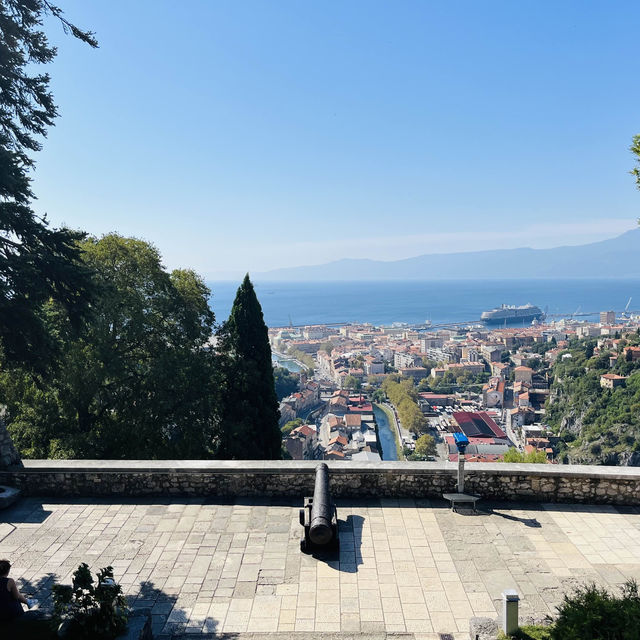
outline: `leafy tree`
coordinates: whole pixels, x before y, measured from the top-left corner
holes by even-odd
[[[351,375],[346,375],[343,385],[345,389],[348,389],[356,391],[361,389],[361,380],[355,376]]]
[[[414,452],[410,455],[408,459],[414,461],[424,461],[428,460],[432,457],[436,456],[437,452],[435,440],[430,434],[424,434],[417,439]]]
[[[566,455],[573,463],[610,464],[627,464],[631,455],[640,450],[640,362],[627,362],[624,357],[620,356],[613,370],[616,374],[628,376],[625,386],[613,390],[603,389],[600,385],[600,375],[608,370],[608,354],[588,358],[592,341],[586,339],[573,341],[568,352],[572,358],[558,358],[551,369],[552,381],[550,397],[546,404],[546,418],[549,424],[562,438],[567,445]]]
[[[502,462],[509,463],[547,463],[547,458],[545,452],[537,450],[526,454],[517,450],[516,448],[512,447],[503,456]]]
[[[433,368],[437,367],[437,362],[434,360],[427,357],[423,357],[422,360],[422,364],[427,370],[427,374],[428,376],[430,372]]]
[[[44,17],[49,14],[59,19],[66,31],[93,47],[98,45],[92,33],[80,29],[66,20],[58,7],[45,0],[0,0],[0,346],[6,362],[27,364],[42,371],[52,356],[54,343],[47,332],[48,324],[40,307],[51,298],[61,304],[74,328],[80,325],[92,296],[91,272],[81,263],[81,251],[78,245],[84,234],[66,229],[50,229],[45,217],[37,216],[32,207],[33,193],[31,189],[29,172],[35,164],[31,154],[41,149],[41,140],[58,115],[49,86],[49,75],[36,72],[37,65],[50,63],[56,54],[41,28]]]
[[[511,355],[509,351],[503,351],[501,354],[501,363],[511,363]]]
[[[531,358],[526,361],[526,366],[536,371],[540,369],[542,365],[542,362],[540,358]]]
[[[320,346],[320,350],[325,351],[326,353],[330,355],[336,345],[333,341],[329,341],[322,343]]]
[[[544,355],[548,351],[556,347],[557,343],[555,337],[552,337],[551,341],[537,342],[532,345],[528,347],[529,351],[540,355]]]
[[[281,432],[285,437],[289,435],[291,431],[301,425],[305,423],[300,417],[295,419],[291,420],[284,424],[281,428]]]
[[[291,372],[287,369],[283,367],[274,367],[273,372],[275,384],[276,394],[279,401],[298,390],[299,383],[299,375]]]
[[[373,374],[367,376],[367,386],[370,391],[367,392],[372,393],[381,386],[383,379],[384,381],[384,376],[381,374]]]
[[[427,422],[422,412],[417,404],[417,394],[413,380],[409,378],[404,378],[397,375],[387,377],[383,383],[382,389],[386,394],[391,402],[396,408],[400,420],[405,428],[417,434],[423,433],[427,428]]]
[[[222,392],[222,418],[217,440],[217,457],[224,459],[281,459],[281,433],[278,426],[279,414],[267,328],[264,321],[261,307],[247,273],[239,288],[229,318],[219,330],[219,347],[223,377]]]
[[[156,249],[145,242],[112,234],[99,239],[90,239],[82,244],[84,263],[93,270],[100,289],[91,314],[78,333],[67,331],[61,306],[51,302],[46,309],[47,330],[57,337],[59,357],[51,374],[43,377],[22,369],[0,372],[0,401],[7,406],[7,424],[16,444],[24,456],[43,458],[212,458],[217,412],[216,361],[208,343],[213,328],[214,316],[208,305],[209,291],[200,278],[190,271],[165,272]]]
[[[635,135],[633,138],[631,147],[629,148],[635,157],[635,161],[637,165],[630,173],[635,177],[636,185],[640,190],[640,135]]]

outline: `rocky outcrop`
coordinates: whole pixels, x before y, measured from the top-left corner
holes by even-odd
[[[0,413],[0,469],[4,469],[16,466],[21,466],[21,459],[16,449],[8,432],[2,415]]]

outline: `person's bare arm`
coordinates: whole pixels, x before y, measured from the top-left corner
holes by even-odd
[[[22,603],[28,606],[28,602],[26,598],[20,593],[14,580],[9,578],[8,582],[9,590],[15,599]]]

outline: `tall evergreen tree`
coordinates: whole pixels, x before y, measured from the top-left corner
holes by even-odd
[[[51,46],[41,28],[46,14],[60,19],[64,30],[93,47],[98,45],[91,32],[81,30],[64,18],[62,10],[47,0],[0,0],[0,347],[5,363],[27,362],[34,367],[42,367],[52,345],[42,313],[42,304],[51,298],[64,305],[72,321],[78,326],[92,296],[91,274],[81,263],[81,251],[77,244],[84,234],[68,230],[49,228],[45,217],[36,215],[31,206],[34,195],[31,190],[29,172],[35,165],[31,154],[41,149],[41,141],[57,115],[57,109],[49,89],[49,75],[36,72],[37,65],[50,63],[56,55],[56,48]]]
[[[222,401],[222,416],[217,444],[216,457],[223,459],[281,459],[281,433],[279,429],[279,414],[267,328],[264,321],[261,307],[247,273],[238,291],[229,318],[219,330],[219,349],[223,376]]]

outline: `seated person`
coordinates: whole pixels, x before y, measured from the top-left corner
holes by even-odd
[[[22,604],[28,605],[27,599],[20,593],[14,580],[8,577],[11,566],[9,560],[0,560],[0,622],[8,622],[24,614]]]

